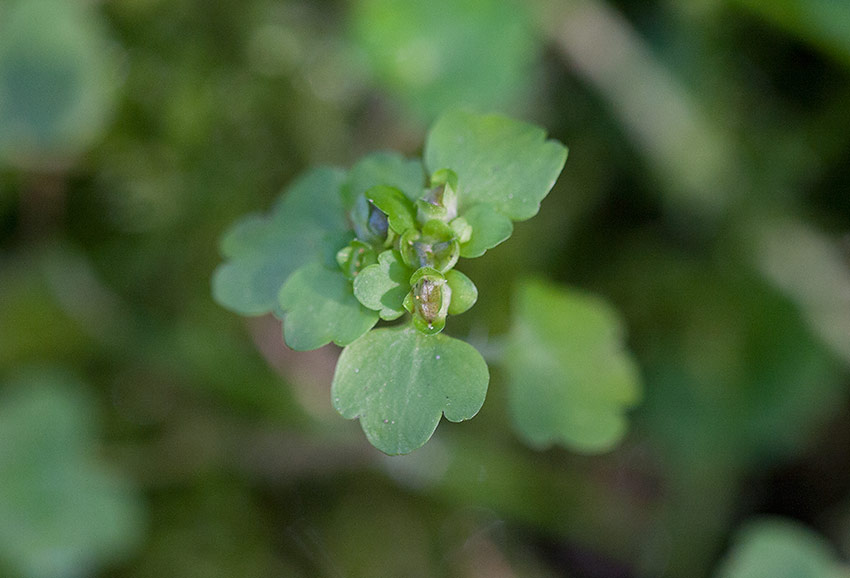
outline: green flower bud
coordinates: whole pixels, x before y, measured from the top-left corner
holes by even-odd
[[[355,239],[347,246],[339,250],[336,255],[336,260],[340,268],[347,277],[352,280],[366,267],[377,262],[377,254],[372,246]]]
[[[365,243],[378,247],[384,246],[395,238],[390,230],[387,215],[367,199],[364,194],[357,198],[349,216],[357,239]]]
[[[405,298],[403,305],[412,315],[413,324],[421,332],[427,335],[433,335],[443,330],[450,305],[452,292],[444,276],[437,270],[427,267],[423,267],[416,271],[410,278],[411,290]]]
[[[430,184],[431,188],[427,190],[417,202],[417,220],[423,224],[430,220],[435,219],[447,223],[453,220],[457,215],[457,175],[449,169],[442,169],[437,171],[432,175]]]
[[[438,220],[430,220],[424,226],[421,232],[411,228],[402,235],[399,247],[404,263],[415,270],[423,267],[430,267],[442,273],[451,269],[456,263],[460,254],[460,246],[455,233],[446,223]]]

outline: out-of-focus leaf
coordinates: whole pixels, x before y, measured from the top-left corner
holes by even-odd
[[[119,80],[115,49],[108,41],[100,15],[87,4],[57,0],[17,0],[4,12],[0,21],[0,163],[8,162],[29,167],[44,167],[80,153],[100,135],[111,116]]]
[[[620,440],[626,429],[625,410],[637,402],[640,394],[637,368],[629,355],[624,351],[622,322],[608,304],[596,297],[538,282],[525,282],[519,289],[514,320],[504,361],[510,381],[509,401],[512,417],[519,433],[533,445],[545,447],[555,442],[577,450],[591,452],[608,450]]]
[[[472,418],[483,405],[489,379],[487,365],[477,350],[467,343],[442,334],[427,336],[409,326],[398,328],[385,328],[372,331],[346,348],[340,357],[332,385],[333,406],[347,419],[358,418],[369,441],[382,452],[392,455],[409,453],[425,444],[432,435],[443,415],[449,420],[456,422]]]
[[[459,215],[464,216],[464,210],[480,203],[491,205],[495,210],[516,221],[526,220],[537,214],[542,200],[554,185],[566,161],[567,149],[557,141],[547,140],[545,132],[536,126],[498,115],[475,115],[459,111],[444,114],[434,125],[427,136],[425,148],[425,162],[430,173],[447,167],[458,175]]]
[[[96,443],[92,425],[94,410],[89,399],[81,394],[80,385],[61,373],[42,371],[21,375],[8,384],[0,404],[0,558],[28,578],[75,578],[87,575],[98,566],[128,554],[141,538],[143,515],[136,493],[127,481],[105,467],[96,457]]]
[[[242,315],[260,315],[276,310],[279,291],[287,279],[297,268],[338,247],[325,247],[339,239],[348,228],[345,222],[340,191],[346,175],[340,170],[325,167],[312,170],[290,186],[270,216],[249,215],[236,223],[221,240],[221,252],[230,259],[215,271],[212,282],[213,296],[222,305]]]
[[[526,4],[515,0],[411,0],[404,2],[393,0],[359,0],[353,4],[352,25],[356,41],[363,50],[379,82],[392,94],[425,120],[430,120],[448,108],[466,106],[479,110],[505,109],[529,93],[533,78],[534,62],[540,50],[540,45]]]
[[[841,567],[834,551],[822,537],[805,527],[791,521],[778,518],[767,518],[751,522],[740,531],[731,550],[721,564],[715,576],[719,578],[839,578],[848,576],[848,569]]]
[[[296,350],[313,350],[331,342],[344,346],[354,341],[374,326],[378,319],[378,314],[362,305],[354,295],[351,284],[341,271],[328,269],[315,261],[302,267],[293,274],[280,291],[280,305],[283,312],[284,337],[288,346]]]
[[[346,208],[350,208],[354,203],[357,197],[373,187],[381,185],[399,189],[410,199],[414,201],[421,196],[425,181],[425,176],[421,161],[417,159],[407,159],[398,153],[390,152],[377,152],[369,155],[360,160],[350,169],[348,179],[343,189]]]

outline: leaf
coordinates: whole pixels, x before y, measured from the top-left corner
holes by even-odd
[[[534,83],[534,71],[541,45],[527,3],[516,0],[360,0],[352,4],[352,20],[355,39],[379,83],[386,90],[428,122],[450,107],[467,106],[480,110],[507,109],[528,95]]]
[[[111,119],[121,78],[119,54],[106,33],[106,27],[98,11],[83,3],[54,0],[5,2],[0,17],[0,164],[6,161],[19,166],[35,168],[46,168],[80,154],[100,137]]]
[[[515,221],[527,220],[537,214],[540,203],[554,185],[567,159],[567,149],[557,141],[545,139],[545,132],[538,127],[498,115],[476,115],[459,111],[443,115],[430,130],[425,147],[425,163],[430,172],[449,167],[458,175],[459,214],[464,217],[464,210],[480,203],[489,204],[496,210]]]
[[[451,302],[448,308],[448,314],[453,315],[462,314],[471,308],[477,300],[478,296],[478,291],[473,281],[468,276],[453,268],[444,275],[451,290]]]
[[[108,469],[99,460],[99,447],[91,424],[95,417],[92,402],[83,394],[81,385],[59,372],[40,370],[26,373],[5,384],[3,397],[0,401],[0,559],[28,578],[48,578],[79,575],[80,568],[94,568],[130,553],[141,539],[144,514],[135,489],[124,479]]]
[[[416,223],[416,209],[413,203],[403,192],[396,188],[383,185],[379,185],[368,190],[365,197],[386,215],[391,229],[399,234],[415,227]]]
[[[333,406],[347,419],[358,418],[369,441],[379,450],[391,455],[408,453],[424,445],[436,429],[442,415],[455,422],[472,418],[483,405],[489,379],[486,363],[474,347],[462,341],[443,335],[426,336],[409,326],[397,328],[386,328],[374,330],[344,349],[337,366],[332,386]]]
[[[402,262],[399,253],[390,249],[379,254],[377,264],[371,265],[362,270],[354,280],[354,293],[356,297],[365,307],[379,312],[380,319],[389,320],[395,320],[405,312],[403,305],[404,298],[410,290],[409,279],[413,272]]]
[[[276,310],[279,290],[288,277],[298,268],[325,252],[332,253],[341,247],[334,246],[347,229],[339,192],[345,177],[344,173],[337,169],[322,167],[308,172],[290,186],[270,216],[248,215],[232,226],[221,242],[221,252],[231,260],[219,266],[212,278],[213,296],[218,303],[235,312],[245,315],[260,315]]]
[[[516,429],[532,445],[544,447],[556,442],[584,452],[605,451],[618,442],[626,429],[625,410],[637,402],[639,395],[639,378],[633,361],[623,350],[622,323],[608,305],[598,298],[540,282],[525,282],[518,291],[515,315],[504,362],[509,378],[509,405]]]
[[[331,342],[344,346],[354,341],[374,326],[378,319],[378,314],[364,307],[354,296],[350,282],[341,271],[327,269],[318,262],[313,262],[300,268],[293,274],[280,291],[279,300],[283,315],[284,337],[288,346],[296,350],[313,350]]]
[[[510,219],[497,211],[489,204],[480,204],[472,207],[465,212],[463,216],[472,228],[471,238],[468,242],[461,245],[460,257],[469,258],[481,257],[487,250],[498,245],[510,237],[513,231],[513,225]]]
[[[720,578],[837,578],[847,575],[840,565],[837,556],[825,539],[814,532],[797,523],[779,518],[766,518],[751,522],[741,530],[732,549],[720,566],[716,576]]]
[[[422,193],[425,181],[424,170],[420,159],[407,159],[396,152],[379,152],[368,155],[355,164],[349,171],[349,177],[344,189],[345,208],[350,209],[359,195],[364,194],[370,189],[379,185],[387,186],[399,189],[412,201],[417,200]]]

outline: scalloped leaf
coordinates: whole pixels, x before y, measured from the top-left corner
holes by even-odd
[[[584,452],[607,451],[620,440],[626,429],[625,410],[637,403],[640,393],[638,371],[630,356],[623,350],[623,325],[610,306],[598,297],[536,281],[527,281],[519,288],[513,324],[504,361],[509,377],[509,404],[515,428],[532,446],[543,447],[556,443]]]
[[[461,245],[460,257],[469,258],[480,257],[488,250],[498,245],[510,237],[513,231],[513,223],[509,218],[495,210],[490,204],[480,204],[472,207],[465,212],[463,216],[471,227],[472,231],[469,241]]]
[[[841,564],[837,555],[830,546],[827,540],[801,524],[780,518],[769,517],[749,522],[739,533],[732,549],[723,561],[715,575],[719,578],[838,578],[847,576],[847,570]]]
[[[212,280],[212,295],[219,304],[242,315],[261,315],[277,309],[278,293],[289,276],[298,268],[321,255],[332,254],[343,245],[337,246],[347,229],[339,191],[345,179],[345,172],[333,168],[320,167],[305,174],[289,187],[269,217],[253,214],[242,218],[231,227],[221,241],[221,253],[230,260],[217,267]]]
[[[3,395],[0,401],[0,560],[6,568],[13,568],[26,578],[77,576],[82,568],[93,571],[98,567],[130,554],[143,537],[144,513],[137,491],[128,480],[110,469],[101,461],[96,429],[91,426],[97,417],[92,400],[85,395],[83,386],[59,370],[30,370],[3,384]]]
[[[397,251],[388,250],[381,253],[378,257],[378,263],[368,266],[360,272],[354,280],[354,293],[357,299],[367,308],[378,311],[380,318],[386,320],[395,320],[405,312],[403,305],[404,298],[410,290],[409,280],[413,271],[403,263]]]
[[[433,434],[442,416],[456,423],[474,417],[483,405],[489,380],[487,365],[476,349],[465,342],[443,335],[426,336],[409,326],[373,330],[344,349],[339,359],[332,386],[333,405],[342,416],[349,419],[358,418],[366,436],[377,449],[391,455],[408,453],[424,445]]]
[[[387,186],[399,189],[412,201],[418,199],[422,193],[425,183],[425,173],[420,159],[408,159],[398,153],[385,151],[371,154],[363,158],[350,169],[348,181],[344,189],[345,208],[350,209],[360,194],[364,194],[370,189],[379,185]]]
[[[292,350],[314,350],[331,342],[341,346],[348,345],[368,331],[377,323],[378,314],[362,305],[353,294],[351,283],[340,270],[330,270],[317,261],[301,267],[289,278],[280,291],[279,300],[282,316],[285,342]]]
[[[425,163],[430,172],[445,168],[453,169],[458,176],[459,215],[467,208],[480,203],[488,204],[504,215],[516,221],[526,220],[538,213],[540,203],[553,187],[566,161],[568,149],[555,140],[546,140],[546,134],[541,128],[500,115],[477,115],[456,110],[442,116],[429,131],[425,147]]]

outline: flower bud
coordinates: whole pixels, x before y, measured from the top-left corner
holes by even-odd
[[[436,270],[428,267],[423,267],[414,273],[410,279],[411,289],[404,301],[404,306],[412,315],[414,325],[418,330],[427,335],[439,333],[445,327],[446,319],[451,301],[451,290],[444,276]]]

